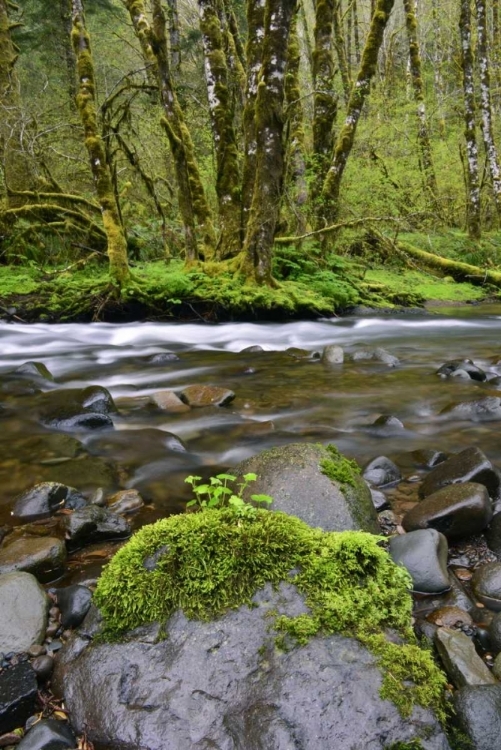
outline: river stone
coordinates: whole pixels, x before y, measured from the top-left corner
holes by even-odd
[[[31,663],[33,669],[36,675],[39,682],[44,682],[49,679],[53,671],[54,667],[54,658],[46,654],[40,655],[33,659]]]
[[[462,360],[452,360],[442,365],[436,372],[436,374],[442,377],[454,377],[458,372],[465,373],[466,377],[473,380],[481,382],[486,381],[486,373],[478,367],[469,359]]]
[[[390,505],[388,500],[384,493],[374,487],[368,486],[371,494],[371,499],[375,508],[377,513],[379,513],[390,508]]]
[[[291,617],[307,611],[294,586],[282,583],[276,591],[269,585],[256,594],[253,607],[241,606],[213,622],[189,620],[178,610],[166,624],[167,639],[151,642],[159,630],[155,624],[120,643],[89,643],[88,637],[74,636],[59,653],[52,684],[57,693],[63,694],[76,733],[86,730],[89,740],[99,745],[119,747],[123,750],[186,750],[190,748],[263,748],[277,750],[351,750],[356,747],[378,750],[419,737],[427,750],[446,750],[449,746],[438,724],[430,712],[417,707],[410,718],[403,719],[393,704],[380,698],[381,676],[374,657],[356,640],[336,635],[312,638],[305,646],[282,650],[276,649],[275,632],[270,629],[270,612],[278,611]],[[360,716],[371,718],[360,722]]]
[[[444,452],[431,449],[416,449],[418,450],[411,451],[410,454],[414,461],[416,466],[430,469],[447,460],[447,456]]]
[[[44,639],[48,618],[49,600],[45,592],[33,575],[23,572],[14,572],[0,575],[0,653],[13,653],[26,652],[32,644],[41,644]]]
[[[412,577],[414,591],[422,593],[443,593],[451,588],[447,568],[447,561],[448,545],[445,536],[434,529],[423,529],[392,537],[389,544],[389,554],[396,563],[406,568]]]
[[[67,750],[76,748],[77,744],[75,736],[69,725],[65,722],[52,719],[45,719],[38,722],[32,726],[21,741],[17,746],[17,750]]]
[[[447,485],[469,482],[473,482],[484,485],[487,489],[491,498],[496,499],[499,493],[500,483],[499,475],[493,468],[492,463],[478,447],[471,446],[452,456],[434,468],[423,481],[419,489],[419,496],[423,498],[436,492]]]
[[[229,404],[235,397],[234,392],[228,389],[216,386],[208,385],[191,385],[183,389],[180,393],[182,400],[190,406],[194,407],[217,406],[223,406]]]
[[[22,662],[0,672],[0,735],[22,726],[34,712],[37,695],[37,682],[35,673],[29,662]]]
[[[40,413],[40,420],[45,426],[61,430],[86,429],[99,429],[105,427],[112,427],[113,423],[110,414],[117,411],[109,391],[101,386],[89,386],[83,389],[62,389],[44,395],[44,399]]]
[[[363,469],[363,476],[365,480],[378,487],[389,485],[400,481],[402,477],[400,471],[393,461],[385,456],[378,456],[370,461]]]
[[[501,612],[501,562],[491,562],[478,568],[475,571],[471,580],[472,588],[477,599],[492,611]]]
[[[396,417],[392,415],[381,415],[371,424],[371,429],[377,432],[378,435],[383,437],[397,434],[401,432],[405,429],[404,424]]]
[[[190,411],[190,406],[182,401],[173,391],[166,390],[151,393],[150,400],[155,406],[163,411],[171,413],[180,413]]]
[[[54,537],[27,537],[17,539],[0,549],[0,574],[22,571],[31,573],[43,582],[56,578],[61,572],[66,559],[66,549],[64,544],[61,540]]]
[[[489,527],[485,533],[487,544],[490,549],[498,555],[501,555],[501,513],[497,512],[493,518]]]
[[[234,473],[241,477],[248,473],[255,473],[258,479],[249,485],[243,494],[244,499],[250,500],[252,494],[269,494],[274,500],[271,509],[281,511],[296,516],[310,525],[330,531],[339,531],[360,529],[374,533],[380,533],[376,512],[372,503],[370,492],[362,477],[356,477],[354,487],[332,480],[322,473],[320,464],[322,460],[333,460],[331,455],[323,446],[316,444],[297,443],[266,450],[242,462],[234,469]]]
[[[327,365],[336,364],[342,364],[344,361],[344,352],[342,347],[338,345],[332,344],[324,347],[322,352],[321,359],[322,363]]]
[[[465,402],[455,402],[448,405],[440,411],[440,415],[453,419],[475,421],[492,421],[501,419],[501,399],[498,397],[489,396],[483,398]]]
[[[54,482],[44,482],[36,485],[15,499],[12,514],[14,516],[21,519],[28,520],[49,516],[61,508],[76,509],[86,506],[86,500],[75,488]]]
[[[501,652],[501,610],[499,613],[495,614],[490,624],[489,629],[489,638],[491,646],[495,653]]]
[[[487,490],[483,485],[471,482],[461,484],[455,484],[447,486],[428,496],[403,516],[402,525],[406,531],[413,531],[419,529],[434,528],[444,534],[449,539],[462,537],[478,533],[484,530],[492,519],[492,505]]]
[[[126,490],[122,490],[110,496],[106,500],[106,504],[109,510],[117,514],[125,514],[134,512],[144,506],[144,502],[138,491],[134,489],[128,489]],[[94,503],[98,505],[101,503]]]
[[[155,354],[148,357],[147,361],[154,364],[163,364],[165,363],[179,361],[179,356],[172,352],[160,352]]]
[[[458,688],[468,685],[480,685],[495,684],[496,680],[477,653],[473,643],[465,634],[460,631],[442,627],[437,630],[435,637],[435,644],[446,671],[453,684]]]
[[[131,528],[128,522],[121,516],[106,508],[102,508],[96,505],[91,505],[61,518],[60,524],[65,533],[68,546],[74,549],[89,544],[107,540],[127,538],[131,533]]]
[[[466,686],[457,691],[454,697],[454,704],[458,718],[464,730],[471,740],[474,750],[497,750],[501,735],[501,685],[478,685],[476,686]]]
[[[459,625],[465,625],[469,626],[473,625],[473,620],[467,611],[456,606],[442,606],[430,613],[426,618],[428,621],[441,627],[449,628],[453,628]]]
[[[54,378],[44,363],[33,361],[28,361],[15,369],[11,374],[29,378],[41,379],[52,382],[54,381]]]
[[[356,352],[351,357],[353,361],[377,361],[385,364],[389,366],[394,367],[400,364],[399,359],[391,354],[385,349],[380,347],[373,349],[363,349]]]
[[[85,586],[77,584],[62,588],[56,588],[55,592],[57,599],[57,606],[59,607],[61,615],[61,623],[64,628],[74,628],[81,624],[85,617],[90,607],[92,598],[92,592]]]

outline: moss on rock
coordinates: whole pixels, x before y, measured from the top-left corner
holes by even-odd
[[[360,476],[360,469],[356,461],[348,459],[342,455],[335,445],[330,444],[325,447],[330,457],[320,460],[320,468],[323,474],[333,481],[336,481],[344,485],[356,486],[357,480]]]

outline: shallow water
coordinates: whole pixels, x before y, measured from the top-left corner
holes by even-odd
[[[45,363],[56,379],[48,388],[78,388],[97,383],[109,389],[120,408],[112,430],[71,433],[82,445],[74,453],[49,446],[50,433],[37,420],[38,395],[4,396],[0,440],[0,523],[9,522],[14,496],[42,479],[56,479],[89,491],[102,484],[102,476],[95,467],[111,466],[107,489],[136,486],[149,504],[135,519],[136,525],[180,509],[190,492],[183,478],[192,472],[207,474],[229,467],[267,447],[295,441],[330,441],[361,463],[380,453],[393,456],[421,447],[457,451],[470,444],[478,445],[491,459],[501,465],[500,422],[471,422],[447,421],[437,415],[448,403],[501,394],[501,389],[472,381],[442,380],[434,373],[446,360],[468,357],[492,375],[501,374],[501,325],[501,306],[447,309],[440,315],[373,316],[278,324],[168,324],[164,323],[35,325],[0,324],[0,378],[29,359]],[[229,407],[196,409],[175,416],[145,406],[145,396],[161,389],[178,390],[197,382],[229,387],[237,395]],[[345,361],[344,365],[326,366],[313,356],[329,343],[342,344],[347,356],[364,347],[382,346],[400,359],[400,366],[392,368],[380,363]],[[405,424],[405,431],[386,437],[370,426],[380,414],[393,414]],[[161,352],[176,352],[180,361],[153,364],[149,358]],[[298,360],[285,351],[290,347],[307,348],[312,357]],[[245,347],[260,344],[266,352],[240,353]],[[179,444],[171,435],[181,438],[185,451]]]

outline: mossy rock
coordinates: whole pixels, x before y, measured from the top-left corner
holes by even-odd
[[[244,499],[250,500],[252,494],[268,494],[275,498],[271,508],[296,516],[310,525],[330,531],[362,530],[378,534],[380,530],[370,492],[355,463],[341,455],[336,447],[305,443],[297,443],[269,449],[240,463],[232,472],[242,476],[247,473],[255,473],[259,478],[244,491]]]

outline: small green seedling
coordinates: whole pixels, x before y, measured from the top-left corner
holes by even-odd
[[[255,515],[256,507],[242,498],[243,493],[250,483],[256,481],[257,477],[256,473],[248,473],[243,476],[243,481],[238,484],[235,492],[227,484],[237,482],[237,476],[223,473],[210,478],[207,484],[198,484],[203,478],[192,475],[186,477],[185,482],[191,485],[195,498],[189,501],[186,507],[196,507],[200,509],[229,507],[233,509],[237,515],[249,517]],[[268,505],[273,502],[273,498],[265,494],[253,494],[250,499],[255,503]]]

